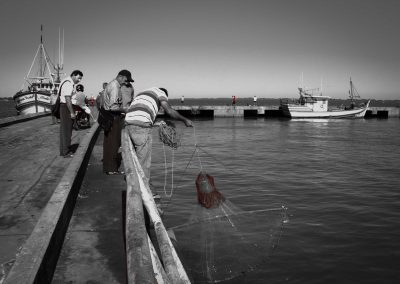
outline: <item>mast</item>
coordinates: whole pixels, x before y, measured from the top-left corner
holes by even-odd
[[[351,77],[350,78],[350,88],[349,92],[350,98],[353,102],[353,96],[354,98],[353,91],[353,85]]]
[[[56,83],[60,83],[61,82],[60,73],[61,75],[60,71],[63,70],[63,65],[64,47],[64,29],[62,32],[62,39],[61,36],[61,28],[59,28],[59,38],[58,57],[58,62],[56,67],[55,65],[56,73]]]
[[[43,25],[41,25],[41,32],[40,43],[40,47],[41,53],[40,51],[39,66],[39,75],[40,77],[44,77],[44,73],[43,58]],[[39,80],[42,82],[42,79]]]

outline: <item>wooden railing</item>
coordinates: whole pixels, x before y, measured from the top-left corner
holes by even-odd
[[[122,130],[122,153],[127,182],[126,215],[126,228],[125,226],[126,241],[127,275],[128,283],[138,283],[142,284],[151,283],[190,283],[188,276],[167,233],[166,229],[159,214],[158,210],[149,186],[144,178],[144,174],[128,134],[126,130]],[[146,230],[143,206],[144,205],[154,227],[158,245],[161,256],[161,261]]]

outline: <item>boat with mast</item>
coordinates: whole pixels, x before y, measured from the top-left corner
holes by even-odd
[[[284,116],[292,118],[364,118],[366,112],[369,106],[370,100],[364,105],[357,107],[354,100],[360,97],[350,77],[350,82],[349,97],[351,102],[349,107],[338,109],[328,109],[328,102],[331,97],[322,95],[322,88],[308,89],[307,90],[303,87],[298,87],[300,97],[297,103],[281,102],[280,108]]]
[[[64,37],[64,33],[61,40],[61,30],[59,30],[58,64],[54,64],[50,59],[44,45],[43,36],[43,26],[41,26],[41,32],[40,43],[36,52],[35,56],[23,83],[20,89],[13,97],[18,114],[27,114],[45,112],[50,112],[51,108],[51,95],[57,93],[61,80],[60,76],[63,69]]]

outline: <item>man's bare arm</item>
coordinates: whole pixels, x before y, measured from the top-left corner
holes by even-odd
[[[179,120],[183,122],[184,122],[187,127],[193,127],[193,122],[180,114],[175,110],[171,107],[167,101],[161,101],[161,105],[166,113],[167,114],[172,118]]]

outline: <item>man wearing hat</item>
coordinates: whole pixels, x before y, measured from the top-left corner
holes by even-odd
[[[118,153],[119,148],[121,145],[121,137],[122,115],[125,112],[122,103],[121,86],[128,83],[134,82],[130,71],[124,69],[119,72],[116,78],[109,83],[108,84],[104,91],[103,105],[101,111],[109,113],[113,118],[111,129],[108,131],[104,131],[103,154],[103,172],[109,175],[121,174],[118,170],[121,163],[121,157]]]

